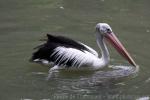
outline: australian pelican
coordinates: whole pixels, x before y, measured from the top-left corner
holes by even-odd
[[[31,60],[35,62],[40,62],[46,64],[51,63],[51,61],[54,65],[55,66],[51,68],[51,70],[55,69],[68,68],[72,67],[77,68],[87,67],[87,66],[94,69],[98,69],[108,65],[110,58],[109,53],[107,47],[105,43],[105,40],[107,40],[131,65],[136,66],[136,64],[127,51],[123,46],[119,40],[117,38],[113,32],[110,26],[106,23],[98,23],[96,26],[96,40],[98,45],[101,50],[102,55],[100,59],[98,56],[98,53],[90,47],[80,42],[78,42],[68,38],[60,36],[55,36],[48,34],[47,35],[48,38],[46,43],[43,44],[36,47],[37,51],[33,53]]]

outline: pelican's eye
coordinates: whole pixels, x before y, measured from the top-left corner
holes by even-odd
[[[111,31],[108,27],[107,29],[107,33],[111,33]]]

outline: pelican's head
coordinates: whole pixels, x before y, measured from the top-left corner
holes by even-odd
[[[105,39],[120,53],[127,61],[128,59],[128,62],[134,66],[136,66],[136,64],[132,58],[122,44],[115,35],[112,30],[110,26],[106,23],[98,23],[96,26],[96,32],[101,35],[99,36],[104,38],[102,38],[101,39],[105,38],[103,39]]]
[[[96,26],[96,31],[104,35],[108,33],[112,32],[112,30],[110,26],[106,23],[98,23]]]

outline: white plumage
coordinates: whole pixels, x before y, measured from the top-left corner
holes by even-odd
[[[73,60],[72,66],[76,67],[80,67],[81,65],[85,65],[92,66],[94,62],[95,61],[99,59],[98,57],[87,51],[81,51],[77,49],[71,48],[61,47],[57,47],[54,51],[54,53],[50,56],[56,55],[54,56],[56,59],[55,63],[56,62],[59,60],[59,63],[63,61],[65,61],[63,64],[63,66],[66,65],[67,61],[69,60]]]

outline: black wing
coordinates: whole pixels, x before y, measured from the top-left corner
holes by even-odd
[[[83,52],[85,51],[85,50],[90,52],[91,50],[84,45],[71,39],[61,36],[55,36],[48,34],[47,35],[48,39],[46,43],[43,44],[38,46],[38,47],[35,48],[38,49],[37,51],[33,53],[31,60],[32,61],[36,60],[37,59],[41,60],[40,59],[49,61],[50,62],[55,62],[56,60],[57,59],[53,56],[51,56],[54,52],[54,50],[58,47],[74,48],[79,50]],[[69,62],[68,64],[70,65]],[[57,62],[56,63],[57,65]]]
[[[49,44],[50,43],[55,43],[60,45],[61,46],[73,48],[75,48],[79,50],[84,50],[89,51],[89,49],[88,49],[83,45],[79,43],[78,42],[66,37],[60,36],[55,36],[48,34],[47,35]]]

